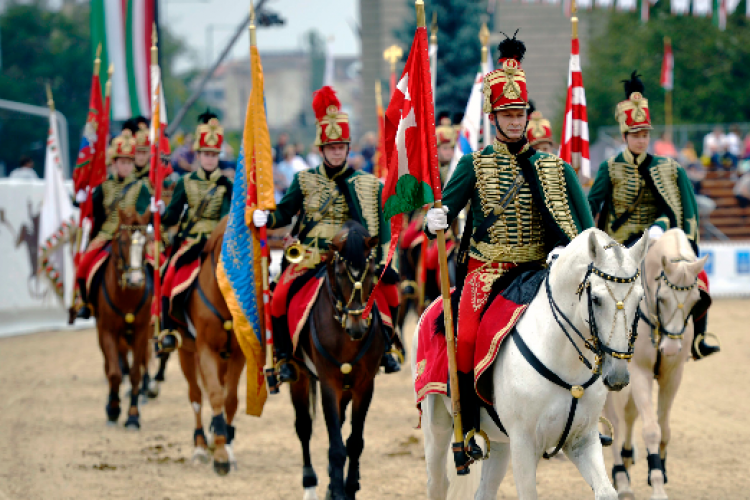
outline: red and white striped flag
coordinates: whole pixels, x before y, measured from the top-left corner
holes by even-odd
[[[579,42],[578,38],[572,38],[572,44],[569,70],[568,89],[560,152],[560,157],[571,165],[582,177],[591,178],[588,124],[585,93],[580,63],[579,50]]]
[[[665,40],[664,45],[664,54],[661,72],[661,85],[665,90],[670,91],[673,89],[674,77],[674,61],[671,43],[671,40]]]

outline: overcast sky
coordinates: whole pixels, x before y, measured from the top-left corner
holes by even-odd
[[[314,27],[327,37],[334,37],[332,48],[335,55],[351,55],[360,53],[359,41],[352,28],[359,23],[358,0],[267,0],[265,5],[285,19],[284,27],[258,28],[258,46],[260,51],[285,50],[300,48],[303,34]],[[209,52],[207,26],[212,26],[213,38],[212,61],[218,56],[248,11],[249,3],[244,0],[161,0],[161,24],[186,41],[192,51],[190,57],[182,58],[175,69],[179,71],[196,66],[205,67]],[[246,31],[234,47],[231,58],[248,57],[249,38]]]

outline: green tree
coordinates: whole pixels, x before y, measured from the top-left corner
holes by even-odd
[[[437,13],[438,31],[438,57],[436,103],[436,111],[447,111],[452,114],[464,111],[476,74],[480,67],[481,49],[479,38],[479,31],[483,20],[486,16],[485,12],[486,2],[479,0],[431,0],[428,6],[427,14],[428,25],[433,16],[433,12]],[[413,39],[416,26],[416,19],[413,0],[407,0],[409,16],[402,29],[397,30],[395,34],[404,51],[402,63],[406,61]],[[495,51],[491,49],[490,58]]]
[[[638,13],[613,13],[605,21],[606,27],[593,37],[588,45],[589,62],[583,71],[592,139],[596,139],[598,127],[614,125],[614,110],[617,103],[625,98],[621,80],[627,79],[633,70],[638,70],[645,85],[653,123],[659,125],[664,124],[664,107],[665,95],[660,84],[664,37],[671,37],[675,63],[673,99],[674,124],[715,123],[747,121],[750,116],[750,95],[747,91],[747,83],[750,79],[750,21],[739,13],[729,16],[726,31],[720,31],[709,18],[671,16],[669,2],[659,2],[652,9],[651,19],[645,24],[640,22]],[[743,11],[743,5],[737,11]]]

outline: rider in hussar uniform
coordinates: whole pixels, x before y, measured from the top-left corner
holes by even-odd
[[[633,244],[647,229],[652,240],[656,240],[668,229],[677,227],[684,231],[694,250],[698,256],[699,228],[697,204],[691,183],[682,167],[674,159],[649,154],[651,122],[648,102],[644,95],[644,85],[634,71],[629,80],[624,81],[626,99],[617,105],[615,116],[627,147],[623,152],[602,162],[588,197],[592,213],[599,216],[598,226],[618,242],[626,245]],[[695,340],[693,344],[693,355],[696,360],[717,352],[721,348],[705,343],[707,318],[707,309],[711,301],[707,291],[707,276],[702,272],[701,300],[693,308]]]
[[[457,275],[458,314],[453,316],[457,326],[457,362],[462,419],[465,432],[479,429],[479,400],[475,385],[486,368],[474,365],[475,348],[482,339],[478,338],[480,323],[494,307],[489,301],[490,295],[503,290],[493,290],[493,284],[503,277],[499,284],[507,283],[524,269],[544,269],[549,254],[566,245],[582,231],[592,226],[593,222],[586,200],[574,170],[557,156],[535,150],[529,143],[526,136],[528,102],[526,77],[520,63],[526,50],[525,45],[514,37],[499,44],[500,68],[485,75],[483,87],[483,109],[497,129],[494,143],[475,153],[464,155],[458,163],[443,192],[443,208],[431,208],[425,217],[426,235],[433,239],[437,230],[448,228],[466,205],[470,203],[467,220],[461,242]],[[513,313],[509,318],[493,320],[493,332],[509,331],[519,317]],[[475,458],[481,457],[481,450],[472,442],[468,453]]]
[[[529,145],[538,151],[547,153],[554,154],[554,148],[551,125],[549,120],[545,119],[540,111],[533,110],[529,114],[529,122],[526,135]]]
[[[312,105],[317,119],[315,145],[319,147],[323,162],[320,166],[296,173],[289,188],[273,213],[256,210],[253,216],[256,227],[280,228],[290,225],[295,216],[299,217],[297,238],[302,247],[302,261],[286,266],[279,278],[273,293],[271,308],[274,347],[280,364],[279,377],[280,383],[295,379],[294,367],[290,361],[293,354],[293,344],[287,310],[287,300],[301,284],[312,278],[324,266],[329,244],[347,220],[359,221],[371,235],[380,238],[375,259],[380,263],[377,276],[383,271],[390,241],[390,229],[383,217],[382,204],[382,185],[375,176],[350,168],[347,163],[350,140],[348,115],[340,110],[341,106],[333,89],[327,85],[314,93]],[[379,285],[390,311],[379,311],[389,329],[386,351],[390,349],[393,324],[399,304],[397,283],[398,275],[393,267],[389,267]],[[398,362],[387,351],[382,361],[387,374],[401,369]]]
[[[199,117],[200,123],[197,129],[195,145],[199,166],[197,170],[185,175],[176,183],[171,201],[161,220],[165,228],[181,223],[162,282],[162,313],[163,329],[160,335],[159,350],[163,353],[170,352],[177,348],[181,341],[175,322],[185,325],[186,321],[184,309],[187,295],[200,269],[202,251],[210,235],[223,217],[229,213],[232,190],[232,182],[219,170],[219,156],[224,138],[224,132],[216,116],[208,111]],[[164,210],[163,203],[158,209]]]
[[[136,142],[130,130],[126,129],[112,141],[108,154],[116,172],[93,191],[92,198],[94,223],[91,234],[91,241],[79,264],[76,275],[83,304],[76,317],[87,319],[92,315],[92,305],[89,301],[94,297],[95,279],[98,271],[102,269],[109,255],[109,247],[113,238],[119,227],[119,218],[118,209],[134,208],[142,215],[150,206],[150,193],[143,181],[137,178],[134,171],[134,163]]]

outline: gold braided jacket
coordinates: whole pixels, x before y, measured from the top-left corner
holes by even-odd
[[[119,218],[118,209],[125,210],[132,207],[142,214],[148,204],[149,198],[147,188],[143,185],[143,181],[137,179],[134,173],[121,180],[116,176],[111,176],[100,185],[100,194],[94,197],[95,202],[102,196],[102,202],[100,206],[95,206],[95,210],[102,212],[109,210],[104,215],[104,221],[95,239],[107,241],[111,240],[119,228]],[[130,186],[123,196],[123,190],[126,186]]]

